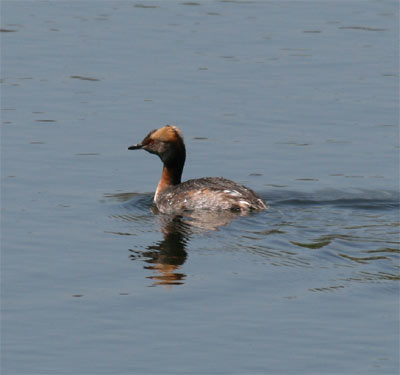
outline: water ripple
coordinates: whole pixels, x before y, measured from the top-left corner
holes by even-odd
[[[131,260],[145,262],[144,268],[152,275],[145,276],[154,281],[152,285],[181,285],[188,278],[182,270],[190,252],[195,250],[209,254],[228,253],[245,255],[256,264],[295,269],[314,269],[314,272],[330,275],[332,280],[393,282],[398,280],[399,248],[399,196],[397,192],[360,190],[349,192],[325,190],[311,193],[288,191],[272,191],[267,193],[270,209],[262,212],[243,215],[231,212],[196,212],[173,216],[161,214],[152,206],[153,194],[123,193],[105,195],[112,203],[110,217],[114,223],[105,233],[134,240],[129,250]],[[326,283],[307,289],[313,292],[331,292],[342,288],[342,284]]]

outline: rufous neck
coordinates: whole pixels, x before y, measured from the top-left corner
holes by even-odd
[[[183,168],[171,167],[169,167],[164,164],[164,165],[161,178],[158,184],[156,192],[154,197],[154,201],[157,201],[158,198],[163,191],[167,188],[181,183],[181,177]]]

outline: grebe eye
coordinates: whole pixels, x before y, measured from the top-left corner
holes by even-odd
[[[149,143],[151,145],[155,144],[154,143],[154,141],[152,138]]]

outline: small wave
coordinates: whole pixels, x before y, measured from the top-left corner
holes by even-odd
[[[111,193],[104,194],[104,197],[110,199],[115,200],[122,203],[124,207],[131,210],[144,211],[148,211],[152,207],[153,199],[153,193],[145,193],[127,192],[122,193],[117,193],[109,194]]]
[[[153,204],[153,194],[141,194],[133,197],[127,201],[123,203],[124,208],[132,209],[140,211],[149,211],[151,208]]]
[[[323,205],[329,205],[341,208],[345,208],[364,209],[368,210],[383,209],[392,209],[399,208],[399,202],[397,201],[383,200],[379,201],[366,199],[348,199],[326,200],[310,200],[293,199],[289,200],[278,201],[279,205],[293,205],[298,206]]]
[[[272,205],[283,206],[283,205],[298,206],[332,206],[340,208],[367,209],[366,210],[398,209],[400,206],[400,199],[399,192],[389,191],[360,190],[355,192],[350,192],[328,189],[310,193],[291,191],[281,191],[268,193],[269,198],[265,199]]]

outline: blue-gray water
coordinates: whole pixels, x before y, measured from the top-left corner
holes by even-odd
[[[182,374],[195,373],[314,374],[395,374],[399,372],[399,259],[398,2],[387,1],[15,1],[1,1],[1,202],[2,374]],[[220,215],[171,217],[151,211],[152,196],[162,168],[159,159],[144,152],[126,150],[128,145],[139,142],[150,130],[168,123],[179,124],[185,136],[188,153],[184,179],[220,175],[250,186],[269,202],[269,211],[239,217]]]

